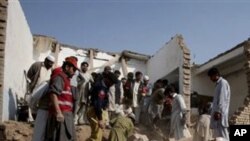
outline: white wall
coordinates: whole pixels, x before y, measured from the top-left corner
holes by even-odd
[[[230,108],[229,115],[231,115],[243,104],[244,100],[248,93],[248,89],[246,76],[245,71],[241,68],[243,68],[244,62],[242,61],[236,65],[232,65],[229,67],[224,67],[224,68],[220,70],[222,76],[229,82],[231,89],[231,95]],[[198,75],[193,75],[192,78],[192,91],[197,91],[200,95],[214,96],[215,85],[216,84],[212,82],[207,75],[207,71],[203,72]],[[229,72],[229,73],[225,75],[225,72]],[[195,74],[194,72],[191,74]]]
[[[215,84],[211,81],[207,75],[207,73],[205,72],[198,75],[193,75],[194,74],[196,73],[192,72],[192,82],[191,88],[192,92],[195,91],[202,95],[213,96],[214,92]]]
[[[147,63],[146,61],[142,61],[134,59],[130,59],[127,63],[128,72],[131,72],[136,73],[134,72],[138,71],[142,72],[144,75],[148,75],[147,67]]]
[[[166,44],[159,50],[154,55],[148,62],[147,68],[151,81],[153,82],[160,78],[164,77],[168,74],[175,70],[181,66],[183,57],[183,52],[179,46],[177,36],[176,36]]]
[[[16,93],[20,97],[24,96],[25,90],[26,85],[24,75],[24,70],[28,69],[32,62],[33,50],[33,38],[21,7],[18,0],[10,0],[8,6],[7,28],[6,35],[5,57],[4,68],[4,82],[3,89],[4,87],[3,98],[3,120],[14,119],[16,110],[15,95]]]
[[[58,56],[58,63],[57,61],[58,66],[61,66],[65,58],[69,56],[76,56],[78,59],[78,66],[80,67],[81,62],[85,61],[89,62],[89,57],[87,57],[88,51],[83,49],[73,49],[66,45],[62,45],[61,48],[60,52]],[[103,68],[107,62],[113,59],[115,59],[115,56],[112,55],[105,52],[99,51],[98,51],[93,62],[93,67],[97,69],[93,70],[96,72],[102,72],[104,68]],[[145,61],[140,61],[135,59],[131,59],[127,62],[127,66],[128,72],[131,72],[140,71],[144,74],[147,74],[147,72],[146,68],[147,64]],[[114,70],[118,70],[121,72],[121,76],[119,77],[124,77],[124,75],[122,70],[121,61],[120,63],[118,59],[117,62],[116,60],[112,66],[111,64],[111,68]],[[121,54],[117,54],[118,56]]]
[[[225,77],[225,79],[227,79],[230,85],[231,89],[230,109],[229,113],[230,117],[240,106],[244,106],[243,105],[244,100],[248,94],[247,78],[244,70],[240,70],[240,71],[233,73],[228,76]]]
[[[54,55],[51,51],[53,41],[54,41],[56,40],[50,37],[43,36],[39,36],[35,35],[34,42],[33,54],[33,58],[34,62],[37,61],[44,61],[45,58],[50,54],[54,56],[55,54]]]

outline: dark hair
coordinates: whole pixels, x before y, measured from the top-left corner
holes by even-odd
[[[168,85],[166,89],[165,88],[165,93],[171,93],[176,92],[176,89],[174,85]]]
[[[120,79],[122,80],[128,80],[124,77],[122,78]]]
[[[208,73],[206,74],[209,76],[217,75],[220,76],[220,73],[218,69],[213,67],[214,68],[209,69]]]
[[[209,102],[208,103],[207,102],[203,108],[202,114],[210,114],[212,109],[212,104],[213,103]]]
[[[86,65],[87,65],[88,68],[89,64],[87,62],[83,62],[82,61],[81,66]]]
[[[115,84],[119,81],[118,80],[115,74],[111,72],[110,72],[108,73],[107,73],[105,78],[108,79]]]
[[[165,88],[168,84],[168,80],[167,79],[163,79],[162,82]]]
[[[104,67],[104,71],[111,70],[112,70],[111,66],[108,66],[108,65]]]
[[[133,72],[129,72],[127,75],[127,79],[131,79],[129,78],[133,79],[134,77],[134,76]]]
[[[65,61],[64,61],[62,66],[62,70],[63,68],[65,71],[66,66],[73,66],[74,68],[74,65],[69,62]]]
[[[120,76],[121,72],[119,70],[115,70],[114,72],[115,74],[119,74]]]
[[[142,75],[142,72],[138,71],[135,73],[135,76]]]
[[[155,85],[157,83],[162,83],[163,82],[162,79],[159,79],[155,81]]]
[[[133,72],[129,72],[127,75],[127,76],[132,75],[130,76],[134,76]]]

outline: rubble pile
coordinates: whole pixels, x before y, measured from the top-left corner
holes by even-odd
[[[0,125],[0,140],[3,141],[31,141],[33,133],[33,128],[31,124],[30,123],[13,121],[7,121],[1,124]],[[89,126],[84,125],[82,126],[76,126],[76,133],[77,141],[86,141],[89,136],[91,132],[91,130]],[[109,134],[109,130],[104,130],[104,138],[107,139]]]
[[[31,124],[30,123],[13,121],[7,121],[1,124],[0,125],[0,140],[3,141],[31,141],[33,133],[33,128]],[[127,140],[130,141],[149,141],[153,140],[158,141],[165,141],[166,133],[161,131],[166,131],[166,130],[162,128],[162,130],[150,130],[143,126],[140,126],[135,128],[134,134]],[[86,141],[88,137],[89,137],[91,132],[91,128],[87,125],[83,125],[79,126],[76,126],[76,135],[77,141]],[[107,141],[109,133],[109,129],[105,129],[103,135],[105,140]]]
[[[31,124],[24,123],[24,122],[11,121],[7,121],[5,122],[0,126],[5,130],[1,130],[3,131],[3,137],[0,138],[4,140],[7,141],[30,141],[33,133],[33,127],[32,129]]]

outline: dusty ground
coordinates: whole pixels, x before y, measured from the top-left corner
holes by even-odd
[[[8,121],[2,124],[6,127],[5,131],[6,139],[5,141],[31,141],[31,138],[33,133],[33,129],[32,125],[27,123],[21,122],[12,121]],[[164,139],[168,134],[167,135],[168,130],[167,128],[169,127],[167,121],[163,121],[165,120],[161,121],[158,124],[160,128],[156,129],[150,128],[152,127],[147,127],[140,125],[137,126],[135,130],[136,133],[147,135],[147,136],[149,139],[149,141],[165,141]],[[89,137],[90,133],[90,127],[86,125],[81,125],[83,126],[76,126],[77,135],[77,141],[84,141]],[[104,140],[105,138],[107,139],[108,138],[109,130],[104,130]],[[130,138],[129,141],[134,141],[134,139]],[[187,141],[192,141],[190,140],[184,140]],[[160,126],[163,125],[165,126]],[[172,141],[174,140],[169,140]],[[1,136],[0,138],[1,140]]]

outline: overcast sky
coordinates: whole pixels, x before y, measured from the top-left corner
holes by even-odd
[[[119,52],[123,50],[129,50],[149,55],[152,55],[176,34],[182,34],[186,43],[192,54],[192,61],[196,63],[203,63],[221,53],[235,46],[250,37],[250,3],[246,0],[193,0],[20,0],[23,9],[32,33],[46,35],[55,37],[60,42],[84,48],[96,48],[107,51],[115,52]]]

